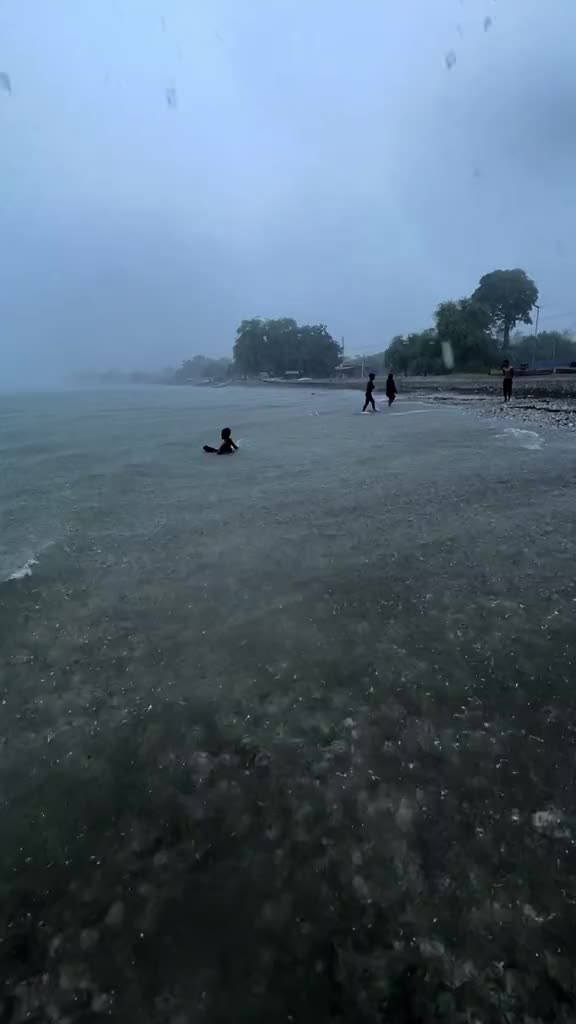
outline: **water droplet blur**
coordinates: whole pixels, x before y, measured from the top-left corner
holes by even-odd
[[[456,54],[454,50],[451,50],[446,53],[445,58],[445,63],[448,70],[452,69],[456,63]]]
[[[444,365],[447,370],[452,370],[455,364],[454,355],[452,344],[448,341],[444,341],[441,343],[442,359]]]

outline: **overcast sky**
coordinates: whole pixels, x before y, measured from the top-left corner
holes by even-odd
[[[573,257],[576,234],[576,3],[572,0],[157,0],[3,0],[0,9],[0,71],[9,74],[12,92],[0,91],[1,187],[0,344],[2,381],[55,379],[68,371],[90,368],[149,368],[172,364],[196,353],[228,354],[239,319],[252,316],[292,316],[304,322],[324,322],[350,353],[383,349],[393,335],[428,326],[436,303],[471,292],[484,271],[523,266],[540,287],[543,329],[576,326]]]

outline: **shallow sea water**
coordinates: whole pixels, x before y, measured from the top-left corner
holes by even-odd
[[[390,415],[360,416],[358,393],[275,389],[168,389],[3,396],[0,401],[0,614],[1,896],[0,1019],[83,1021],[364,1021],[574,1020],[575,799],[573,795],[575,611],[573,497],[574,443],[560,436],[529,449],[513,436],[503,445],[500,425],[402,398]],[[226,460],[201,453],[229,425],[242,451]]]

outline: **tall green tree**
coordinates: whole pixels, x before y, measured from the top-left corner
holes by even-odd
[[[267,353],[266,322],[258,317],[241,321],[236,333],[236,338],[233,350],[234,361],[240,371],[245,375],[257,374],[266,370]]]
[[[386,351],[387,362],[387,366],[394,372],[407,374],[409,369],[412,358],[408,340],[404,335],[395,335]]]
[[[266,319],[264,327],[266,343],[266,363],[261,369],[275,376],[282,376],[288,371],[300,371],[298,335],[298,326],[296,320],[289,318]]]
[[[299,367],[302,375],[319,378],[330,376],[340,361],[342,354],[341,346],[332,338],[325,325],[305,325],[300,327],[298,333]]]
[[[437,332],[433,329],[428,329],[420,332],[414,332],[407,335],[408,348],[411,353],[410,373],[417,375],[438,374],[445,372],[441,357],[441,350]]]
[[[243,320],[238,329],[234,350],[234,360],[239,370],[246,375],[265,373],[280,377],[288,371],[294,371],[304,376],[326,377],[331,375],[341,357],[341,347],[330,335],[325,325],[309,325],[299,326],[293,318],[263,319]]]
[[[511,330],[520,322],[528,324],[532,323],[531,311],[538,300],[538,289],[535,283],[522,269],[517,268],[510,270],[496,270],[483,276],[476,290],[473,294],[472,300],[486,309],[490,316],[492,327],[502,333],[502,348],[508,350]]]
[[[488,368],[496,359],[495,344],[490,333],[491,318],[487,308],[472,299],[465,298],[457,301],[446,301],[438,306],[435,315],[437,336],[441,346],[443,342],[451,345],[455,369],[477,369]]]
[[[416,332],[406,335],[398,335],[393,338],[385,354],[385,360],[386,368],[398,373],[423,375],[443,373],[444,369],[441,359],[440,346],[435,329],[429,329],[421,332]]]

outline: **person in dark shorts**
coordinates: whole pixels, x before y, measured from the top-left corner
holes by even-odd
[[[366,388],[365,397],[365,401],[362,412],[366,411],[370,404],[373,412],[376,412],[376,408],[373,394],[375,387],[375,374],[370,372]]]
[[[507,358],[502,364],[501,368],[503,375],[503,388],[504,402],[510,401],[512,393],[514,370]]]
[[[221,434],[222,443],[218,449],[207,445],[202,446],[205,453],[212,453],[220,455],[231,454],[238,450],[238,447],[233,440],[231,436],[231,429],[226,427],[222,429]]]
[[[397,390],[394,379],[393,374],[389,372],[386,382],[386,387],[385,389],[388,400],[389,408],[393,403],[397,394]]]

